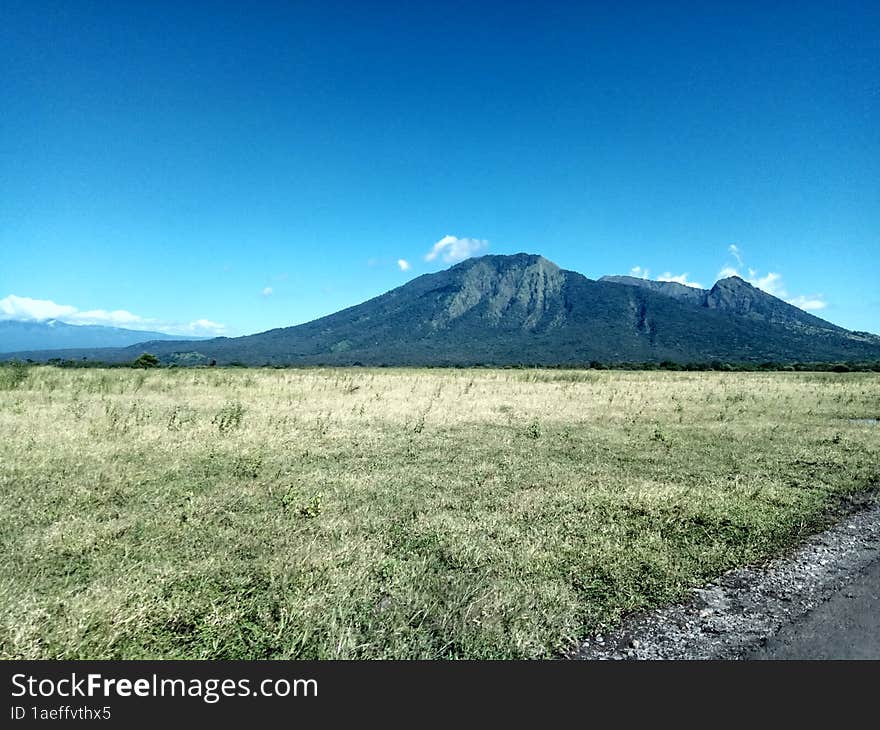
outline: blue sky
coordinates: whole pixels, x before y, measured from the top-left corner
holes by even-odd
[[[493,2],[132,3],[4,2],[0,60],[0,317],[48,317],[178,332],[242,334],[298,323],[352,305],[472,253],[534,252],[591,277],[632,271],[710,285],[729,269],[845,327],[880,332],[880,6],[876,3],[553,3]]]

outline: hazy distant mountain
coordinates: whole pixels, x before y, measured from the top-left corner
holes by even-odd
[[[660,361],[667,359],[680,362],[817,361],[880,359],[880,336],[851,332],[810,315],[736,278],[720,280],[709,292],[673,284],[618,277],[597,281],[560,268],[540,255],[519,254],[473,258],[438,273],[423,275],[374,299],[305,324],[237,338],[219,338],[197,342],[154,341],[116,350],[37,353],[38,357],[81,357],[111,361],[131,360],[146,349],[167,362],[192,363],[204,362],[262,364],[414,365],[535,364]]]
[[[139,331],[95,325],[73,325],[55,321],[30,321],[0,320],[0,352],[8,352],[28,350],[43,350],[65,348],[89,348],[124,347],[147,340],[181,340],[180,336],[167,335],[155,332]]]

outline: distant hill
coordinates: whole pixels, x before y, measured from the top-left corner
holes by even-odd
[[[880,359],[880,336],[849,331],[800,310],[734,277],[717,282],[711,290],[699,290],[675,284],[616,277],[596,281],[560,268],[540,255],[521,254],[474,258],[437,273],[424,275],[369,301],[301,325],[235,338],[218,338],[199,342],[153,341],[122,349],[20,353],[40,359],[67,357],[112,361],[130,361],[146,349],[165,362],[194,363],[294,364],[365,365],[583,364],[595,360],[606,362],[673,361],[680,362],[809,362]]]
[[[0,353],[28,350],[33,351],[66,348],[87,348],[124,347],[148,340],[181,340],[180,336],[166,335],[161,333],[146,331],[139,331],[95,325],[72,325],[57,321],[32,321],[0,320]]]

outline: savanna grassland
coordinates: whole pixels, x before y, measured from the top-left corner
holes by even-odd
[[[0,369],[0,658],[523,658],[559,656],[588,632],[629,612],[673,600],[728,568],[765,559],[825,524],[844,505],[880,483],[880,425],[850,420],[880,418],[880,374],[622,372],[533,370],[253,369],[68,369],[35,367]]]

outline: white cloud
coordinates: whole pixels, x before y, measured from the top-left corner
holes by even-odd
[[[68,305],[59,305],[49,300],[39,300],[26,297],[19,297],[15,295],[10,295],[0,300],[0,315],[3,319],[34,320],[59,319],[76,313],[76,308]]]
[[[459,238],[450,235],[446,235],[436,243],[424,257],[426,261],[434,261],[439,255],[445,263],[453,263],[465,260],[488,248],[489,244],[487,240],[468,238]]]
[[[674,275],[667,271],[654,280],[661,282],[673,282],[696,288],[702,288],[701,284],[688,280],[689,274],[685,273],[678,275]],[[629,275],[636,278],[647,279],[651,279],[649,269],[639,266],[635,266],[630,269]]]
[[[701,289],[703,288],[701,284],[693,281],[689,281],[688,278],[689,274],[686,272],[679,275],[673,275],[669,272],[666,272],[657,278],[657,281],[664,282],[674,282],[689,287]]]
[[[89,310],[91,311],[76,312],[65,317],[55,317],[58,319],[76,324],[90,324],[125,327],[141,324],[148,325],[153,321],[138,316],[125,310],[116,310],[112,311],[100,310]]]
[[[206,319],[200,319],[187,324],[186,328],[190,334],[201,336],[217,336],[223,334],[226,330],[226,326]]]
[[[263,296],[267,297],[272,295],[273,293],[273,289],[274,288],[266,286],[261,292]]]
[[[801,295],[789,300],[789,303],[806,311],[812,311],[821,310],[827,307],[827,303],[818,295],[811,297]]]
[[[51,300],[41,300],[11,294],[0,300],[0,318],[32,321],[57,320],[74,324],[86,325],[95,324],[114,326],[125,326],[137,324],[149,324],[153,321],[138,316],[125,310],[117,310],[109,311],[100,309],[96,310],[81,311],[71,305],[60,305]]]
[[[740,270],[732,267],[724,267],[718,274],[718,279],[736,276],[746,281],[753,286],[778,298],[786,298],[788,294],[783,284],[781,274],[774,272],[769,272],[763,276],[759,276],[758,272],[754,269],[748,269],[746,273],[741,272]]]
[[[0,300],[0,319],[26,321],[47,321],[54,320],[76,325],[98,325],[138,330],[146,330],[175,335],[218,335],[226,330],[226,326],[206,319],[202,319],[187,323],[177,323],[142,317],[126,310],[105,310],[101,309],[81,311],[76,306],[59,304],[51,300],[34,299],[11,294]]]
[[[756,287],[774,296],[781,298],[789,297],[783,284],[781,274],[774,272],[768,272],[765,276],[759,277],[758,272],[753,269],[749,269],[747,281]]]
[[[400,270],[404,272],[410,270],[411,266],[407,260],[403,259],[398,259],[397,264]]]

